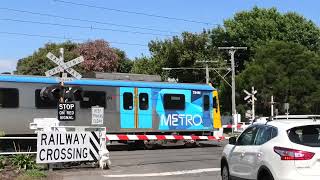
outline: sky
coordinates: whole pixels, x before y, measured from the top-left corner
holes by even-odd
[[[157,1],[145,0],[56,0],[2,0],[0,6],[0,72],[10,72],[16,69],[17,60],[33,54],[38,48],[43,47],[45,43],[52,42],[59,43],[71,39],[76,42],[84,42],[88,40],[103,39],[109,42],[111,46],[125,51],[130,60],[143,55],[150,55],[148,49],[147,44],[152,40],[163,40],[171,37],[174,35],[180,35],[182,31],[196,32],[200,32],[204,29],[210,29],[218,25],[222,25],[224,20],[232,17],[237,12],[251,9],[255,6],[267,8],[275,7],[282,13],[294,11],[320,25],[320,18],[319,13],[320,1],[312,0],[296,1],[298,0],[203,0],[199,1],[183,0],[159,0]],[[62,18],[52,17],[57,16]]]

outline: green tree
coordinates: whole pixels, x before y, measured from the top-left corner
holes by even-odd
[[[280,13],[277,9],[273,8],[266,9],[255,7],[252,10],[238,12],[232,18],[225,20],[223,26],[219,26],[209,30],[205,30],[200,33],[190,33],[186,32],[168,39],[151,41],[149,45],[151,56],[142,68],[150,67],[151,71],[144,70],[140,72],[149,72],[158,74],[165,78],[166,76],[177,79],[181,82],[205,82],[205,74],[203,70],[198,71],[194,70],[180,70],[162,71],[163,67],[175,68],[186,67],[200,67],[204,65],[195,62],[205,60],[218,60],[218,62],[210,65],[212,67],[229,67],[223,60],[229,60],[230,56],[227,51],[219,51],[217,47],[224,46],[244,46],[248,47],[248,51],[239,51],[235,54],[236,64],[236,75],[246,70],[246,64],[255,60],[257,49],[272,40],[298,44],[305,47],[305,51],[312,51],[316,52],[320,50],[320,40],[319,42],[320,31],[318,27],[311,21],[296,13],[291,12],[287,13]],[[211,71],[210,77],[216,87],[218,87],[221,93],[221,99],[223,104],[222,111],[230,111],[231,107],[230,101],[231,93],[230,87],[226,83],[225,84],[215,71]],[[238,100],[244,98],[241,90],[237,87],[236,97],[238,99],[237,103],[242,103],[241,109],[244,109],[244,102]],[[247,76],[255,76],[256,81],[265,81],[265,79],[258,74],[247,74]],[[256,72],[262,71],[260,66],[252,67],[251,71]],[[285,77],[278,86],[287,84]],[[241,84],[250,84],[248,77]],[[219,70],[219,74],[225,74],[227,70]],[[270,98],[269,94],[265,94],[266,98]],[[230,76],[225,77],[230,81]],[[140,67],[134,67],[136,71]]]
[[[149,48],[151,52],[151,56],[150,60],[154,62],[152,68],[154,70],[150,71],[163,76],[167,76],[171,78],[179,79],[179,82],[205,82],[205,71],[202,69],[195,70],[175,69],[165,72],[164,72],[162,68],[181,68],[186,67],[201,68],[205,65],[196,61],[215,60],[220,60],[217,57],[217,49],[213,49],[209,47],[208,40],[208,33],[205,31],[201,33],[196,34],[185,32],[180,36],[175,36],[171,39],[167,39],[162,41],[151,41],[149,44]],[[210,76],[214,79],[215,76]],[[218,66],[216,62],[215,66]]]
[[[128,58],[125,53],[125,52],[117,48],[114,48],[114,50],[117,55],[119,59],[118,63],[117,72],[124,73],[129,73],[131,70],[133,65],[133,61]]]
[[[237,74],[245,70],[245,64],[255,60],[256,49],[272,40],[296,43],[306,47],[309,50],[318,52],[320,48],[320,42],[319,40],[320,32],[319,28],[311,21],[295,13],[291,12],[283,14],[279,12],[274,8],[267,9],[255,7],[249,11],[242,11],[238,13],[233,17],[224,21],[224,28],[215,28],[209,32],[212,48],[216,48],[220,46],[245,46],[249,49],[245,51],[237,51],[235,57],[237,66],[236,69]],[[220,87],[222,94],[220,96],[223,104],[222,111],[231,111],[231,105],[230,101],[231,93],[230,89],[227,84],[223,83]],[[242,91],[237,86],[236,96],[238,100],[239,106],[238,110],[242,109],[245,104],[242,100],[243,96]],[[264,77],[260,77],[259,74],[248,74],[248,76],[255,76],[256,81],[264,82]],[[222,52],[222,56],[225,60],[231,58],[226,51]],[[259,71],[259,67],[252,67],[252,71]],[[270,99],[270,94],[265,94],[265,98]],[[267,106],[267,102],[265,100],[265,107]],[[246,81],[245,83],[249,84],[250,82]],[[268,76],[272,76],[271,72]]]
[[[242,11],[238,13],[233,17],[224,21],[224,25],[216,27],[211,30],[205,30],[200,33],[191,33],[185,32],[178,36],[163,40],[157,40],[149,42],[149,47],[151,54],[150,60],[156,61],[155,66],[151,67],[156,74],[162,75],[166,75],[173,78],[178,78],[180,82],[204,82],[204,71],[190,70],[172,70],[167,73],[163,73],[162,67],[167,67],[171,68],[178,67],[200,67],[204,65],[195,62],[201,60],[218,60],[220,62],[210,65],[214,67],[225,65],[221,59],[230,59],[229,54],[225,51],[218,52],[217,48],[220,46],[244,46],[248,47],[248,51],[238,51],[235,58],[237,63],[237,71],[240,72],[244,69],[245,62],[250,62],[255,53],[255,49],[260,46],[271,40],[277,40],[289,42],[294,42],[305,46],[310,50],[315,51],[320,50],[320,41],[319,43],[320,30],[314,23],[295,13],[290,12],[283,15],[274,8],[267,9],[255,7],[249,11]],[[217,74],[213,71],[211,79],[218,84],[222,79],[216,78]]]
[[[137,58],[133,61],[133,65],[131,71],[131,73],[142,74],[149,74],[153,75],[157,73],[154,70],[155,65],[153,60],[145,56],[142,57],[138,58]]]
[[[320,58],[318,54],[309,50],[305,47],[297,43],[278,41],[271,41],[257,48],[254,60],[246,65],[246,69],[237,77],[237,84],[238,92],[240,92],[244,89],[250,90],[251,86],[254,86],[258,91],[258,96],[257,109],[258,113],[265,115],[269,115],[269,111],[270,107],[269,103],[271,95],[274,95],[279,108],[280,112],[284,112],[283,107],[283,103],[289,102],[290,106],[290,114],[298,114],[313,113],[314,108],[320,103],[318,87],[320,83]],[[243,94],[237,101],[245,104],[242,99],[245,95]]]
[[[37,75],[44,76],[46,71],[53,68],[57,65],[50,61],[46,56],[48,52],[51,52],[57,56],[61,53],[59,53],[59,48],[64,48],[64,55],[65,59],[69,59],[70,60],[77,57],[77,54],[73,51],[77,48],[77,44],[69,41],[60,44],[52,43],[46,43],[44,47],[40,48],[32,54],[32,55],[25,58],[20,59],[17,64],[17,68],[16,74],[31,75]]]
[[[266,9],[262,8],[255,7],[250,11],[243,11],[238,13],[232,18],[225,21],[224,24],[226,31],[229,35],[231,39],[235,41],[242,42],[250,48],[255,47],[259,45],[264,44],[270,40],[279,40],[283,41],[294,42],[306,46],[310,50],[316,51],[320,49],[320,45],[319,38],[320,32],[318,27],[311,21],[296,13],[292,12],[282,14],[275,8]]]
[[[116,49],[111,48],[107,42],[103,40],[97,40],[93,41],[89,41],[79,44],[68,41],[60,44],[54,43],[47,43],[44,47],[40,48],[31,55],[25,58],[20,59],[17,64],[17,69],[16,74],[33,75],[38,75],[43,76],[47,70],[51,69],[57,66],[57,65],[50,61],[46,56],[48,52],[51,52],[57,56],[60,54],[59,49],[64,47],[64,58],[66,62],[77,57],[81,55],[84,56],[85,61],[79,65],[78,65],[73,68],[81,73],[84,73],[93,71],[108,72],[113,72],[117,71],[124,72],[129,72],[133,63],[128,59],[123,51]]]
[[[245,53],[240,52],[236,58],[240,64],[238,68],[241,72],[243,70],[245,61],[251,61],[255,53],[255,49],[259,46],[262,45],[271,40],[277,40],[297,43],[302,45],[313,51],[320,51],[320,40],[319,42],[320,31],[318,27],[311,21],[296,13],[292,12],[282,14],[275,8],[266,9],[255,7],[252,10],[236,13],[234,17],[224,21],[225,33],[227,44],[234,46],[244,46],[248,47],[248,51]]]

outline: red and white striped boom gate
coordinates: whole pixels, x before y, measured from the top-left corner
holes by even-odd
[[[235,128],[241,128],[244,126],[241,124],[233,125],[231,124],[227,124],[229,125],[224,125],[221,127],[226,128],[230,128],[228,129]]]
[[[225,140],[225,137],[221,136],[204,136],[186,135],[135,135],[117,134],[107,134],[106,137],[106,139],[110,141],[116,140],[122,140],[126,141],[130,140],[207,140],[220,141]]]

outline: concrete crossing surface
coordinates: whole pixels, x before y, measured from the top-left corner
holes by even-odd
[[[189,180],[194,179],[209,180],[220,180],[220,159],[224,144],[222,143],[216,144],[218,143],[207,142],[200,147],[192,148],[184,148],[175,146],[152,150],[137,150],[129,151],[125,150],[119,151],[112,151],[110,152],[112,164],[110,170],[103,170],[96,168],[61,170],[56,170],[49,174],[48,179],[81,180],[93,179],[102,180],[107,180],[111,179],[122,180],[128,179],[150,180],[164,179],[169,180],[178,179]]]

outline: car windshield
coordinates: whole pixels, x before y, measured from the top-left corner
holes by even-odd
[[[309,125],[305,126],[301,126],[292,128],[288,130],[288,136],[291,142],[298,144],[299,144],[312,147],[320,147],[320,140],[319,135],[320,129],[320,125]]]

